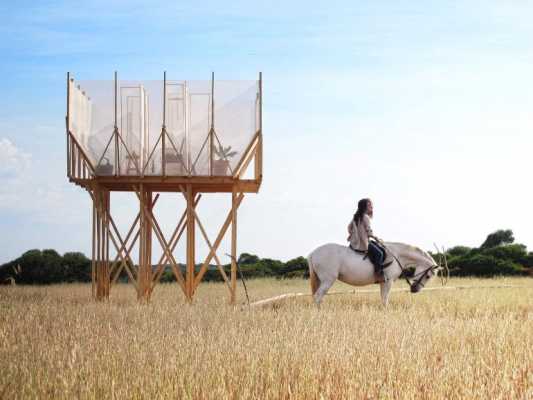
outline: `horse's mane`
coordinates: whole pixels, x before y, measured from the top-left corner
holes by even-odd
[[[411,245],[399,242],[386,242],[387,244],[394,245],[392,246],[397,245],[401,247],[405,247],[417,253],[424,258],[434,261],[432,256],[427,252],[418,247]]]

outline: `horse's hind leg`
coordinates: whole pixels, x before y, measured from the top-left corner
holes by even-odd
[[[393,280],[388,280],[388,281],[380,283],[381,295],[382,302],[384,307],[387,307],[388,303],[389,296],[391,288],[392,288]]]
[[[323,298],[327,292],[333,284],[335,280],[322,280],[317,290],[313,296],[315,302],[319,307]]]

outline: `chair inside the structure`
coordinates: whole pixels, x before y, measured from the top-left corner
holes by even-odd
[[[140,160],[139,154],[138,156],[134,150],[131,154],[126,155],[127,164],[126,171],[126,175],[130,175],[132,171],[134,175],[138,174],[139,158]]]

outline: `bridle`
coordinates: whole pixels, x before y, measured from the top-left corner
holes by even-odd
[[[421,281],[425,278],[429,271],[438,270],[440,267],[437,265],[433,265],[424,270],[419,273],[414,275],[412,278],[414,278],[420,275],[420,277],[411,284],[410,283],[411,287],[415,287],[420,286],[423,288],[425,286],[425,282]],[[409,282],[409,281],[406,276],[407,281]]]
[[[404,278],[411,289],[415,287],[420,287],[424,288],[425,284],[423,280],[427,275],[431,271],[440,270],[444,268],[448,271],[446,258],[444,255],[445,263],[445,267],[436,264],[431,266],[420,272],[412,276],[413,282],[412,282],[407,275],[407,270],[402,264],[398,258],[391,250],[387,248],[383,242],[379,243],[390,253],[393,258],[398,264],[402,272],[400,276]],[[443,286],[445,284],[445,280],[441,277],[442,282]]]
[[[421,281],[425,278],[429,271],[437,270],[441,268],[439,265],[433,265],[420,272],[416,274],[410,278],[414,280],[413,283],[407,275],[407,270],[402,264],[395,254],[388,249],[387,249],[398,264],[402,270],[401,277],[403,277],[411,288],[418,286],[424,287],[425,283]],[[414,279],[417,278],[419,279]]]

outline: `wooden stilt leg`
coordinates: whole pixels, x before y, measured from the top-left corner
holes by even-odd
[[[97,296],[98,300],[103,300],[105,296],[103,275],[104,246],[105,238],[105,230],[104,221],[101,215],[103,213],[99,213],[98,222],[99,220],[99,257],[97,273],[98,285],[98,294]],[[98,208],[101,209],[102,205],[102,193],[100,189],[98,191]]]
[[[140,221],[140,257],[139,264],[138,287],[138,299],[141,301],[149,301],[151,290],[152,277],[151,254],[151,239],[152,225],[150,220],[147,215],[143,210],[145,207],[151,214],[153,205],[152,198],[152,192],[144,190],[141,184],[140,195],[141,218]]]
[[[110,288],[110,271],[109,248],[109,226],[110,204],[110,193],[107,189],[104,193],[105,217],[106,230],[105,228],[106,236],[105,244],[104,265],[103,277],[104,283],[104,296],[106,299],[109,298]]]
[[[138,286],[138,300],[143,301],[145,297],[146,287],[146,231],[147,219],[145,213],[142,211],[145,206],[146,194],[143,186],[141,183],[139,192],[140,196],[139,199],[141,212],[140,225],[139,259]]]
[[[95,287],[95,296],[97,300],[104,300],[109,298],[110,281],[109,266],[109,217],[110,195],[109,191],[105,191],[98,187],[95,187],[93,193],[94,217],[95,226],[93,229],[94,233],[93,240],[94,255],[93,260],[94,269],[93,278],[93,284]]]
[[[98,274],[99,286],[100,291],[99,292],[99,299],[101,300],[105,299],[105,281],[103,276],[104,272],[104,264],[105,242],[106,238],[105,225],[105,221],[103,217],[101,212],[100,214],[99,220],[100,228],[100,254]],[[99,208],[102,209],[103,205],[103,194],[101,190],[99,190],[98,200],[99,204]]]
[[[192,190],[192,185],[188,184],[187,187],[187,194],[186,198],[187,208],[187,248],[186,283],[186,294],[188,302],[192,302],[194,277],[195,261],[195,229],[194,206],[194,194]]]
[[[96,268],[96,299],[101,301],[102,297],[102,281],[101,277],[102,269],[102,242],[103,244],[102,235],[103,235],[102,228],[102,220],[98,212],[97,219],[97,241],[96,245],[97,249]],[[98,187],[95,191],[95,204],[97,209],[99,209],[101,205],[101,192]]]
[[[144,290],[144,297],[147,302],[150,298],[151,290],[151,286],[153,278],[152,263],[152,225],[150,220],[148,218],[146,225],[146,278],[146,282]],[[146,202],[150,213],[152,213],[153,203],[152,194],[151,190],[145,193],[147,194]]]
[[[237,271],[236,259],[237,255],[237,194],[234,186],[232,193],[232,209],[231,232],[231,294],[230,303],[235,305],[236,301],[236,293]]]
[[[137,278],[137,284],[138,282],[137,291],[137,297],[140,302],[143,298],[144,286],[144,258],[145,236],[145,225],[146,219],[144,213],[141,212],[140,224],[139,257],[139,266]],[[144,193],[143,186],[141,183],[140,188],[140,196],[139,200],[140,204],[140,210],[142,210],[144,205]]]
[[[93,194],[93,201],[92,236],[92,247],[91,270],[92,292],[93,298],[96,298],[96,246],[97,242],[96,231],[96,221],[97,215],[96,209],[95,198]]]
[[[95,278],[96,296],[96,300],[99,300],[101,296],[100,280],[99,276],[100,276],[101,249],[101,220],[97,212],[96,219],[96,224],[95,247],[96,251],[95,262]],[[98,189],[95,189],[94,194],[94,203],[95,211],[97,211],[99,207],[100,194]]]

